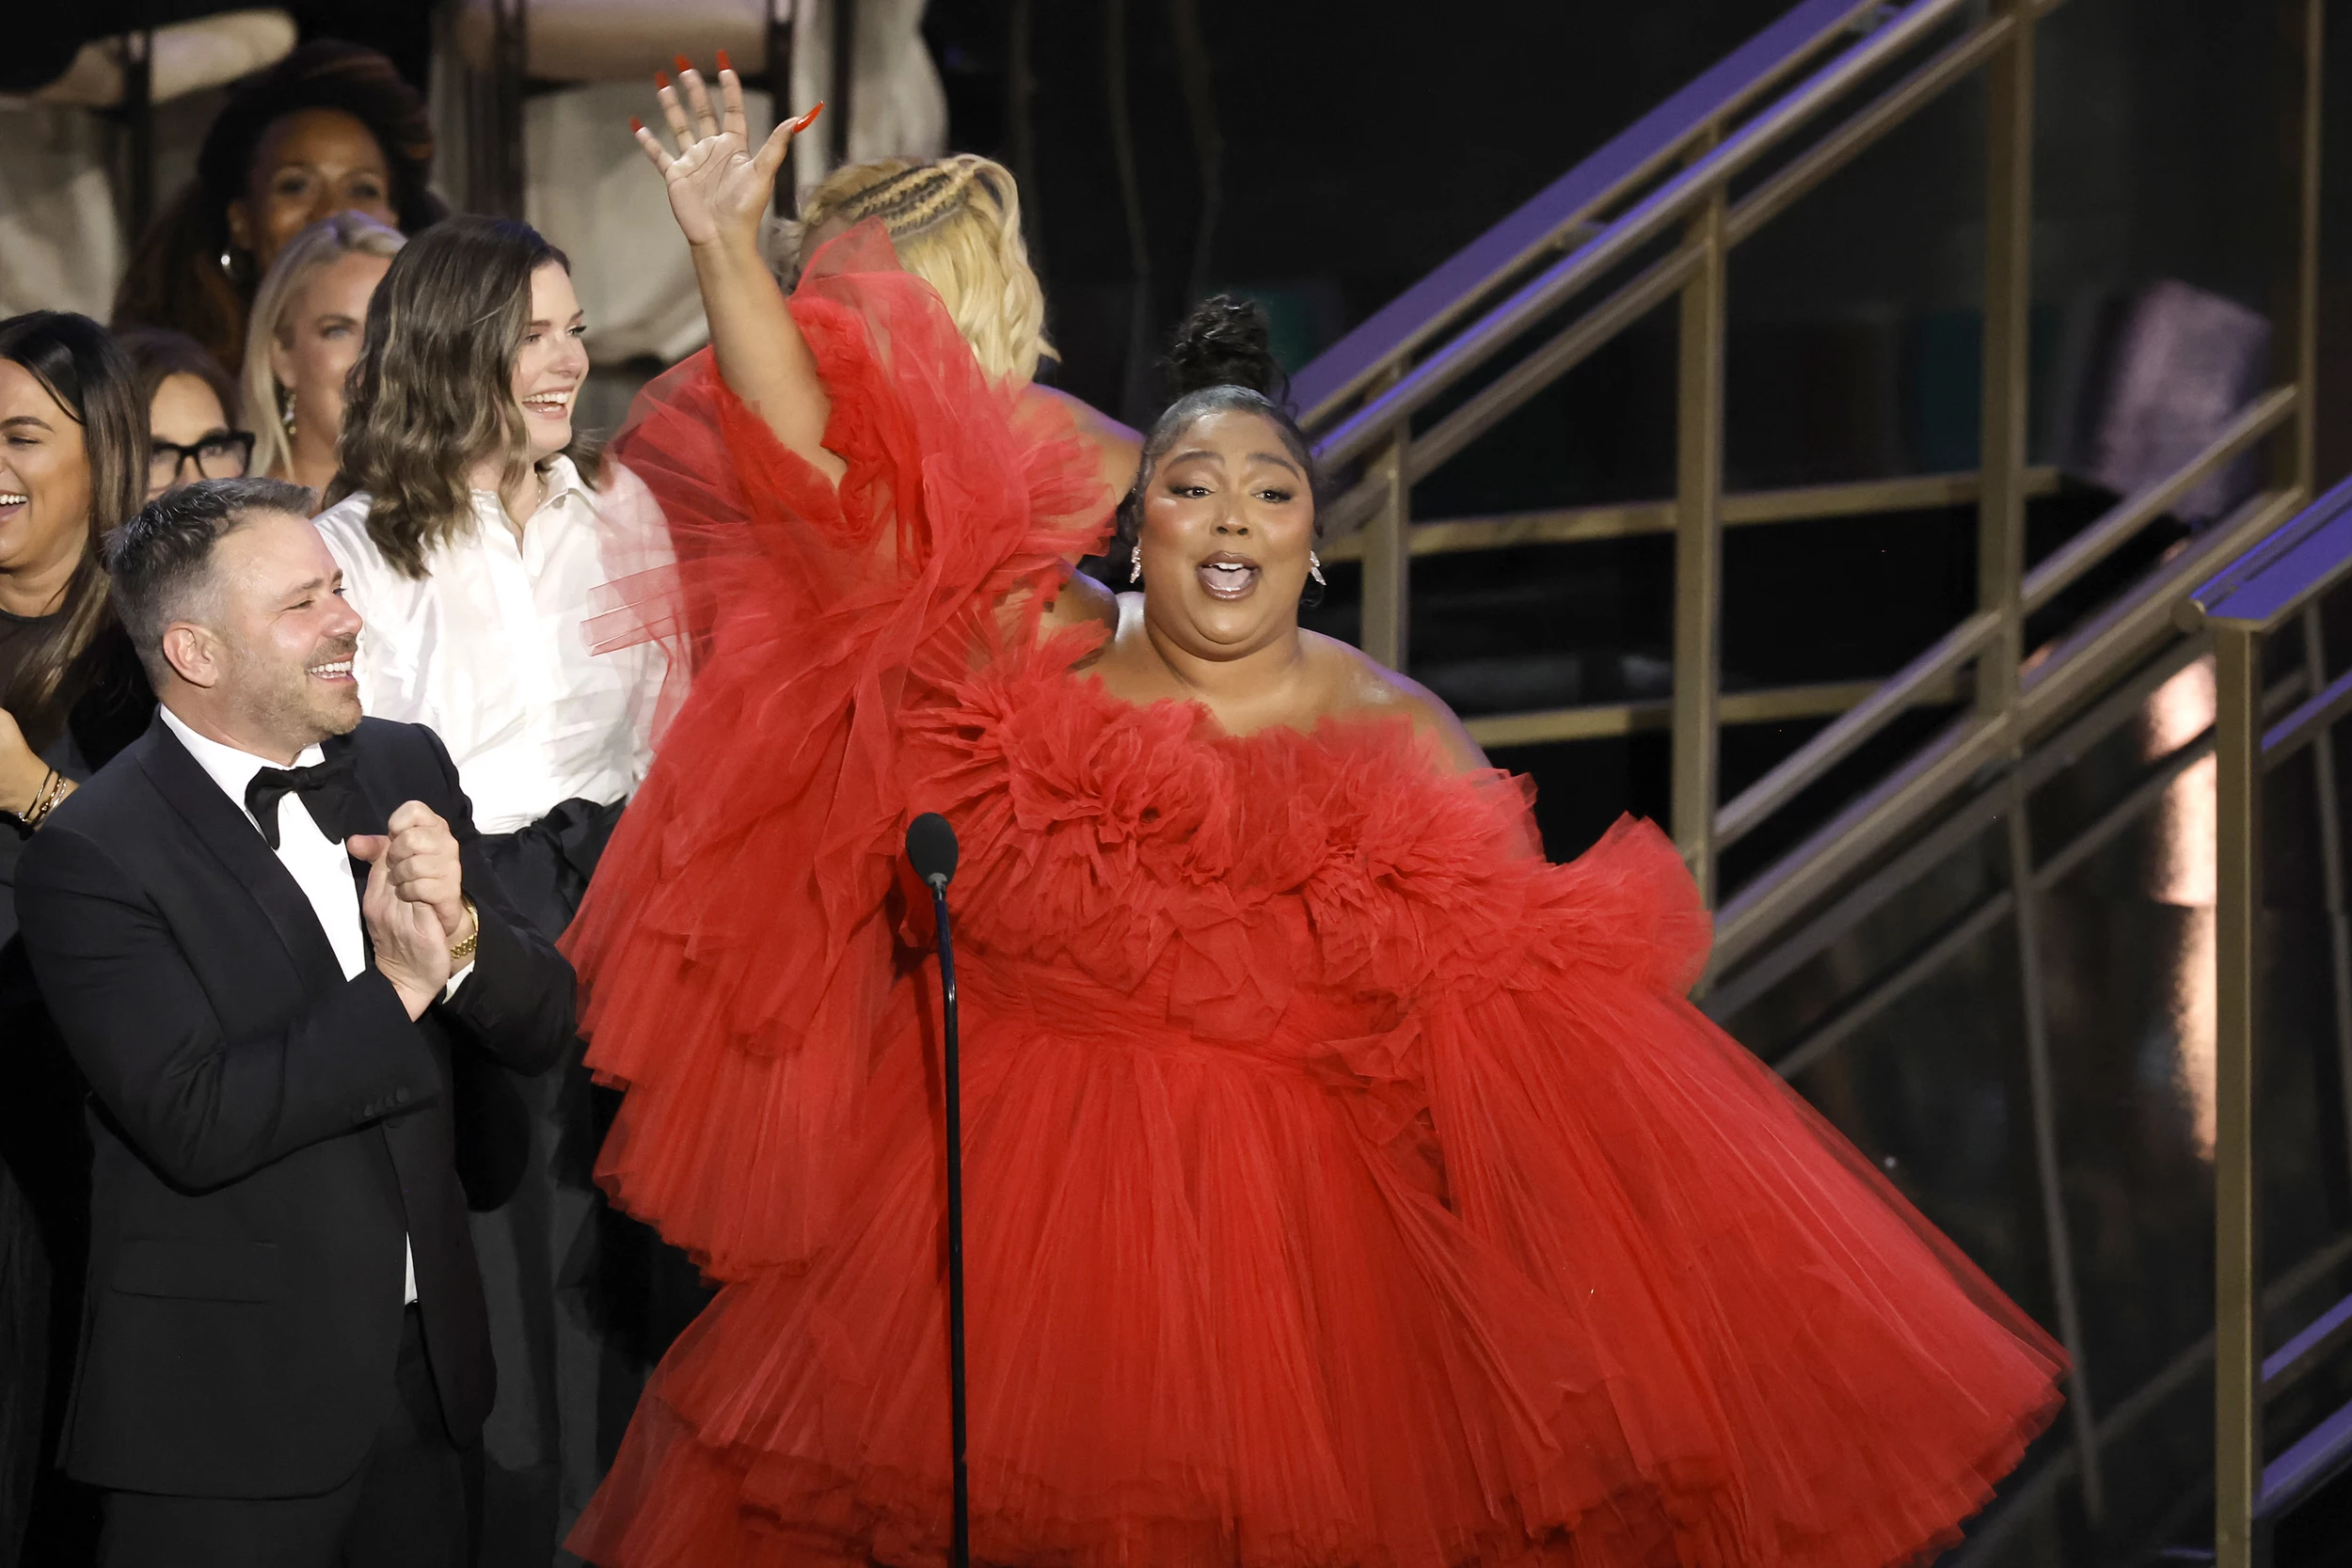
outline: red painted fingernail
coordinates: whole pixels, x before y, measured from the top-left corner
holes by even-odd
[[[655,74],[658,90],[667,90],[670,87],[670,79],[667,73],[658,70]]]
[[[629,123],[633,134],[643,133],[646,127],[641,119],[632,116]]]
[[[727,51],[721,48],[716,55],[717,67],[723,71],[732,69],[731,60]]]
[[[820,101],[794,122],[792,129],[794,134],[806,130],[818,118],[826,106],[824,102]]]
[[[681,74],[693,70],[693,66],[689,58],[681,53],[675,55],[674,61],[675,68]]]

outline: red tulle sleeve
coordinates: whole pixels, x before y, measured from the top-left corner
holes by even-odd
[[[784,448],[698,355],[647,388],[613,451],[651,489],[668,521],[674,556],[614,582],[593,633],[604,648],[660,638],[692,682],[565,941],[583,981],[590,1067],[629,1091],[598,1165],[608,1191],[722,1278],[805,1258],[822,1242],[849,1173],[839,1148],[873,1068],[870,1042],[913,1037],[884,1021],[911,1002],[898,979],[889,894],[907,809],[898,744],[905,712],[1001,641],[1007,600],[1048,585],[1108,516],[1095,457],[1057,404],[986,380],[932,290],[898,268],[878,224],[867,223],[824,248],[790,303],[833,404],[824,444],[849,466],[837,485]]]

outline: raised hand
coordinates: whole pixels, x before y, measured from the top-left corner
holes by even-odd
[[[679,150],[675,158],[641,121],[631,121],[636,139],[665,181],[674,215],[690,245],[707,247],[730,239],[755,243],[759,223],[771,200],[775,179],[793,137],[814,121],[824,106],[821,103],[796,119],[780,122],[755,152],[750,149],[739,78],[722,57],[720,77],[723,111],[715,114],[700,73],[680,56],[677,85],[658,76],[662,112]]]

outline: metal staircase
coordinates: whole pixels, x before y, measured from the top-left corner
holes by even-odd
[[[2326,657],[2321,573],[2302,547],[2294,657],[2264,668],[2253,649],[2287,610],[2233,630],[2252,581],[2279,594],[2273,534],[2334,541],[2352,527],[2352,493],[2312,499],[2322,14],[2320,0],[2264,0],[2282,24],[2287,210],[2272,338],[2277,376],[2189,461],[2031,553],[2028,509],[2068,486],[2027,460],[2036,31],[2059,0],[1806,0],[1461,251],[1300,372],[1293,392],[1335,483],[1325,559],[1360,563],[1360,642],[1386,664],[1411,670],[1415,562],[1455,554],[1665,536],[1674,550],[1671,691],[1470,719],[1490,750],[1665,730],[1671,740],[1671,831],[1717,913],[1717,950],[1699,999],[1849,1131],[2061,1337],[2074,1359],[2068,1413],[1955,1556],[1968,1564],[2192,1560],[2208,1545],[2234,1566],[2279,1537],[2267,1523],[2316,1493],[2352,1453],[2352,1418],[2306,1409],[2352,1371],[2352,946],[2346,942],[2335,766],[2324,730],[2352,701]],[[1740,495],[1724,488],[1726,298],[1732,250],[1924,106],[1979,76],[1985,95],[1980,455],[1978,469]],[[2217,1087],[2201,1088],[2208,1166],[2169,1202],[2192,1209],[2220,1190],[2221,1318],[2141,1323],[2109,1301],[2137,1276],[2085,1240],[2086,1191],[2129,1212],[2133,1182],[2104,1170],[2068,1086],[2092,1081],[2080,895],[2213,771],[2215,701],[2222,714]],[[1894,673],[1726,691],[1721,665],[1725,532],[1834,517],[1903,519],[1956,505],[1975,510],[1976,599]],[[1655,313],[1676,318],[1675,494],[1647,502],[1418,519],[1412,496],[1534,397]],[[2252,969],[2249,836],[2227,826],[2247,805],[2246,746],[2264,714],[2316,782],[2284,838],[2328,866],[2310,922],[2328,931],[2321,981],[2323,1027],[2282,1042],[2309,1132],[2296,1155],[2265,1145],[2290,1219],[2269,1226],[2283,1269],[2259,1270],[2250,1154]],[[1726,732],[1800,719],[1819,724],[1726,800],[1720,782]],[[2185,496],[2252,453],[2265,475],[2251,496],[2200,531],[2169,523]],[[2137,1260],[2147,1277],[2211,1279],[2211,1259],[2176,1246]],[[2212,1392],[2218,1342],[2222,1465],[2211,1469]],[[2277,1463],[2264,1475],[2260,1388],[2271,1405]],[[1915,1101],[1902,1117],[1868,1110],[1871,1097]],[[2257,1379],[2265,1323],[2279,1345]]]

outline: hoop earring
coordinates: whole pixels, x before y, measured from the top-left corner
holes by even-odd
[[[1139,543],[1133,547],[1131,562],[1131,570],[1129,578],[1130,584],[1139,582],[1142,576],[1142,569],[1140,546]]]
[[[1319,586],[1327,585],[1316,553],[1311,549],[1309,577]]]

